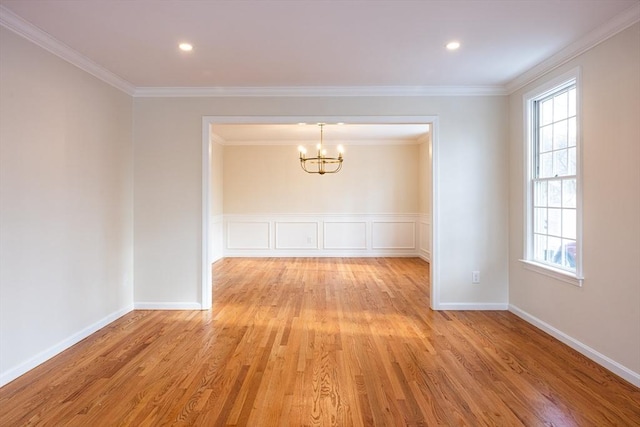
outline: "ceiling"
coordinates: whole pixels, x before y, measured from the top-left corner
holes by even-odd
[[[279,0],[224,1],[220,0],[0,0],[3,21],[20,21],[19,27],[31,26],[138,90],[146,88],[245,88],[438,87],[476,87],[503,88],[524,73],[603,28],[608,28],[629,18],[637,20],[640,0],[393,0]],[[193,52],[186,53],[178,50],[178,43],[186,41],[194,45]],[[463,45],[456,51],[448,51],[444,45],[456,39]]]
[[[274,95],[343,94],[419,94],[423,88],[430,94],[505,94],[537,76],[531,72],[543,72],[640,19],[640,0],[224,0],[0,0],[0,23],[133,96]],[[313,143],[319,139],[319,127],[293,124],[245,125],[214,125],[214,132],[224,144],[283,144]],[[360,125],[326,126],[324,139],[329,143],[417,143],[430,131],[426,125]],[[449,52],[444,46],[455,39],[462,44],[459,50]],[[193,52],[181,52],[177,46],[184,41],[194,45]]]
[[[320,129],[317,123],[301,124],[213,124],[213,132],[220,143],[228,145],[239,145],[243,144],[260,145],[275,145],[306,144],[315,145],[320,139]],[[336,144],[343,143],[351,145],[372,145],[377,143],[386,144],[417,144],[425,141],[430,129],[428,124],[348,124],[326,123],[323,129],[323,140],[330,144]]]

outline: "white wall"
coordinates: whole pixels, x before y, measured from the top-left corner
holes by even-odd
[[[338,174],[308,174],[300,167],[296,145],[229,145],[224,147],[224,256],[418,256],[418,197],[420,161],[417,142],[400,145],[376,141],[375,145],[350,145],[348,141],[342,141],[346,144],[345,165]]]
[[[440,217],[441,247],[441,262],[441,300],[449,308],[474,307],[507,307],[507,264],[508,172],[506,139],[507,119],[507,97],[459,97],[305,97],[285,98],[269,97],[249,98],[137,98],[134,105],[135,149],[135,300],[178,306],[198,306],[200,297],[201,222],[201,172],[202,116],[307,116],[312,117],[437,115],[439,119],[439,148]],[[482,284],[471,285],[471,270],[481,270]],[[259,171],[246,170],[246,175],[255,180],[261,179]]]
[[[131,309],[133,300],[132,242],[132,99],[128,96],[5,29],[0,27],[0,385],[16,377]]]
[[[510,289],[510,302],[516,312],[550,331],[631,381],[640,384],[640,105],[640,23],[635,25],[518,91],[510,96]],[[526,270],[519,261],[523,256],[524,203],[523,184],[524,144],[523,123],[523,94],[576,66],[581,66],[582,75],[583,221],[584,284],[581,288]]]
[[[396,145],[347,145],[343,167],[339,173],[321,175],[305,173],[300,167],[296,145],[252,146],[246,145],[224,146],[224,214],[306,213],[356,214],[365,213],[418,213],[418,144]]]

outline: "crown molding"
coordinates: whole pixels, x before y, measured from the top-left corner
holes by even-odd
[[[539,78],[573,59],[640,21],[640,2],[625,11],[602,26],[594,30],[547,59],[535,66],[506,84],[507,94],[511,94]]]
[[[130,95],[141,98],[174,97],[353,97],[362,96],[366,97],[397,96],[501,96],[509,94],[504,86],[481,85],[475,86],[336,86],[264,87],[136,87],[129,82],[109,71],[9,10],[0,4],[0,25],[12,31],[59,57]]]
[[[50,35],[17,15],[4,6],[0,5],[0,26],[4,27],[8,29],[55,55],[110,85],[130,95],[134,95],[135,91],[135,87],[130,83],[104,68]]]
[[[361,96],[365,97],[402,96],[500,96],[507,95],[506,87],[498,86],[319,86],[315,87],[308,86],[304,87],[137,87],[133,96],[142,98],[169,97],[356,97]]]
[[[640,2],[610,21],[514,79],[504,86],[497,85],[475,86],[349,86],[285,87],[137,87],[96,63],[12,12],[4,6],[0,5],[0,25],[12,31],[110,85],[132,96],[141,98],[172,97],[335,97],[450,96],[502,96],[511,94],[556,68],[612,37],[640,20]]]

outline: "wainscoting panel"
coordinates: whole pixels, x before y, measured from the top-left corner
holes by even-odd
[[[430,261],[431,257],[431,225],[429,220],[421,219],[419,226],[419,245],[420,257],[426,260],[426,261]]]
[[[253,214],[246,215],[235,214],[224,214],[224,257],[378,257],[391,256],[410,257],[425,256],[418,243],[422,239],[418,234],[422,216],[418,214]]]
[[[226,223],[226,249],[270,249],[270,222],[266,221],[234,221]]]
[[[319,231],[319,226],[318,222],[291,222],[275,221],[275,249],[318,249]]]
[[[409,222],[389,221],[380,222],[375,220],[373,223],[373,236],[372,245],[373,249],[416,249],[416,221]]]
[[[367,250],[367,224],[365,221],[351,222],[340,222],[324,221],[324,243],[323,248],[330,250],[340,249],[343,250]]]
[[[224,222],[223,215],[216,215],[211,217],[210,224],[210,229],[211,237],[209,243],[209,253],[211,258],[209,263],[212,263],[224,257]]]

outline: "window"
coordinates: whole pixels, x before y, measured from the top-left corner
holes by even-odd
[[[577,70],[551,83],[544,88],[525,96],[528,151],[526,190],[526,212],[525,261],[536,270],[577,284],[581,284],[581,243],[580,228],[581,220],[579,128],[579,111],[578,74]]]

